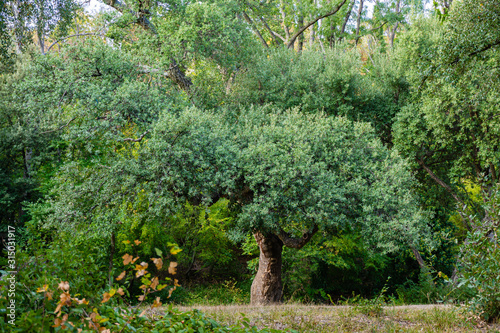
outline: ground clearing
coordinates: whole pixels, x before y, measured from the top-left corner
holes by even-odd
[[[500,324],[487,324],[465,314],[463,309],[454,306],[436,305],[382,306],[375,305],[351,306],[321,306],[289,304],[278,306],[272,306],[258,307],[246,305],[216,306],[201,306],[177,307],[182,311],[198,309],[219,322],[230,325],[236,324],[242,318],[242,313],[251,324],[261,328],[264,327],[280,329],[290,328],[302,333],[309,332],[327,333],[340,332],[500,332]]]

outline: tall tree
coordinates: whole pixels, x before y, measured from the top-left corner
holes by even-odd
[[[122,206],[116,203],[130,198],[133,203],[136,193],[148,193],[147,202],[134,212],[153,220],[161,221],[188,201],[194,205],[209,205],[224,197],[230,200],[232,210],[239,213],[233,231],[235,235],[253,234],[260,247],[259,270],[252,286],[252,304],[264,304],[282,301],[281,258],[283,246],[300,249],[318,232],[335,234],[341,230],[355,230],[365,236],[376,247],[386,251],[393,251],[404,244],[416,246],[425,230],[424,218],[410,190],[413,180],[404,161],[384,147],[376,137],[369,125],[354,123],[342,118],[328,118],[323,115],[306,115],[297,111],[282,112],[271,108],[251,108],[242,112],[213,113],[190,108],[180,113],[164,112],[155,126],[147,145],[142,146],[137,157],[116,160],[106,168],[88,169],[83,173],[74,167],[64,169],[58,191],[65,194],[54,198],[50,214],[44,218],[51,225],[68,226],[73,225],[97,226],[125,213]],[[77,176],[78,181],[65,181]]]

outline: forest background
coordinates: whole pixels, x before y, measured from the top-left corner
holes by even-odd
[[[91,15],[83,9],[86,2],[75,0],[17,0],[0,2],[0,230],[6,250],[2,255],[2,309],[9,304],[8,271],[18,271],[15,284],[18,328],[78,329],[80,319],[90,318],[89,329],[107,328],[122,316],[111,304],[126,304],[131,313],[145,304],[265,304],[278,302],[337,303],[350,298],[374,298],[405,304],[465,302],[471,311],[490,322],[500,315],[498,226],[500,197],[498,193],[500,127],[499,120],[500,4],[493,0],[443,0],[430,3],[423,0],[261,1],[219,0],[199,1],[101,0],[102,10]],[[4,311],[2,327],[7,327],[9,310]],[[130,314],[128,325],[140,320]],[[92,318],[92,303],[99,307]]]

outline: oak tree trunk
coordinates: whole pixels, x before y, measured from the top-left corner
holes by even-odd
[[[263,305],[281,302],[283,293],[282,288],[282,281],[281,277],[282,271],[282,254],[283,242],[274,234],[264,235],[259,232],[255,232],[254,235],[260,249],[259,266],[258,271],[253,281],[251,288],[251,305]]]

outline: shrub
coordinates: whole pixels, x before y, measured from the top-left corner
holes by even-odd
[[[400,302],[404,304],[433,304],[444,301],[449,296],[451,287],[445,283],[444,279],[446,276],[441,272],[436,272],[429,269],[421,269],[418,279],[418,284],[410,280],[396,289],[396,293]]]
[[[500,198],[499,187],[492,191],[491,199],[485,204],[486,217],[480,220],[476,217],[476,224],[478,227],[473,231],[468,233],[467,238],[462,247],[458,262],[460,274],[458,280],[458,287],[467,289],[474,295],[467,302],[468,309],[485,320],[490,321],[500,318],[500,247],[499,243],[500,209]]]
[[[235,332],[279,332],[275,330],[260,330],[250,325],[247,319],[243,318],[235,326],[229,327],[223,326],[196,310],[184,313],[174,310],[171,306],[165,311],[156,310],[162,305],[160,297],[156,297],[151,305],[143,306],[148,297],[163,290],[168,290],[168,298],[179,285],[177,280],[166,277],[163,281],[158,278],[164,270],[171,275],[175,274],[177,263],[173,262],[167,263],[162,252],[157,250],[157,258],[151,258],[151,263],[147,263],[127,253],[122,256],[124,270],[114,279],[118,282],[97,298],[94,292],[90,298],[85,298],[77,291],[85,289],[81,283],[71,284],[67,281],[62,280],[56,275],[42,279],[30,270],[20,270],[23,274],[16,276],[16,288],[30,287],[22,292],[29,295],[27,300],[22,299],[16,308],[18,315],[13,326],[5,314],[9,300],[7,296],[7,279],[0,280],[0,307],[3,311],[0,321],[0,331],[21,332],[102,332],[106,333],[117,332]],[[127,298],[129,294],[128,289],[132,280],[140,280],[142,293],[138,298],[139,303],[135,306],[130,306]],[[18,260],[24,268],[32,266],[34,261],[40,263],[43,271],[44,262],[38,257],[21,256]],[[141,241],[127,242],[132,247],[137,247]],[[152,267],[159,275],[154,276],[147,270]],[[169,251],[174,255],[179,249],[175,246]],[[227,287],[235,289],[234,284],[228,283]],[[36,276],[35,280],[29,281],[30,276]],[[35,291],[35,286],[42,283],[39,287]]]
[[[250,285],[247,283],[240,283],[233,279],[229,279],[221,283],[205,286],[199,285],[187,288],[180,287],[172,296],[169,300],[173,303],[185,305],[219,305],[242,304],[247,304],[250,299]]]
[[[147,270],[149,264],[138,260],[140,258],[127,254],[122,257],[125,270],[115,278],[123,285],[116,284],[105,292],[99,292],[103,288],[89,289],[89,287],[105,287],[98,284],[92,284],[92,273],[102,271],[99,266],[85,265],[91,256],[80,253],[80,265],[73,267],[76,262],[71,254],[60,253],[59,248],[55,247],[43,252],[45,256],[37,256],[29,257],[24,254],[18,257],[18,268],[19,274],[16,275],[16,296],[19,295],[16,304],[16,312],[21,314],[16,318],[15,325],[0,317],[0,327],[15,332],[49,331],[58,327],[71,331],[90,329],[94,331],[101,328],[107,329],[109,325],[116,325],[120,329],[134,322],[142,325],[144,312],[139,313],[139,307],[116,308],[116,305],[127,305],[126,299],[120,297],[128,294],[127,285],[131,280],[126,277],[131,275],[142,282],[142,294],[138,298],[141,305],[148,295],[167,287],[167,283],[163,283],[156,277],[152,277]],[[7,294],[7,280],[4,276],[0,284],[0,307],[5,310],[8,304],[13,298]],[[159,258],[151,258],[152,262],[151,266],[156,266],[158,273],[163,267],[163,259],[160,252]],[[176,263],[171,262],[167,267],[170,274],[175,274]],[[157,307],[162,305],[158,297],[151,307]],[[177,280],[173,280],[173,285],[170,289],[170,294],[178,285]],[[63,265],[72,275],[66,275],[67,271],[61,271],[59,265]],[[71,277],[75,282],[69,282],[61,278]],[[106,281],[105,274],[97,280]],[[66,260],[60,260],[59,256],[65,256]],[[166,282],[171,284],[171,279],[167,277]],[[135,246],[141,243],[135,241]]]

